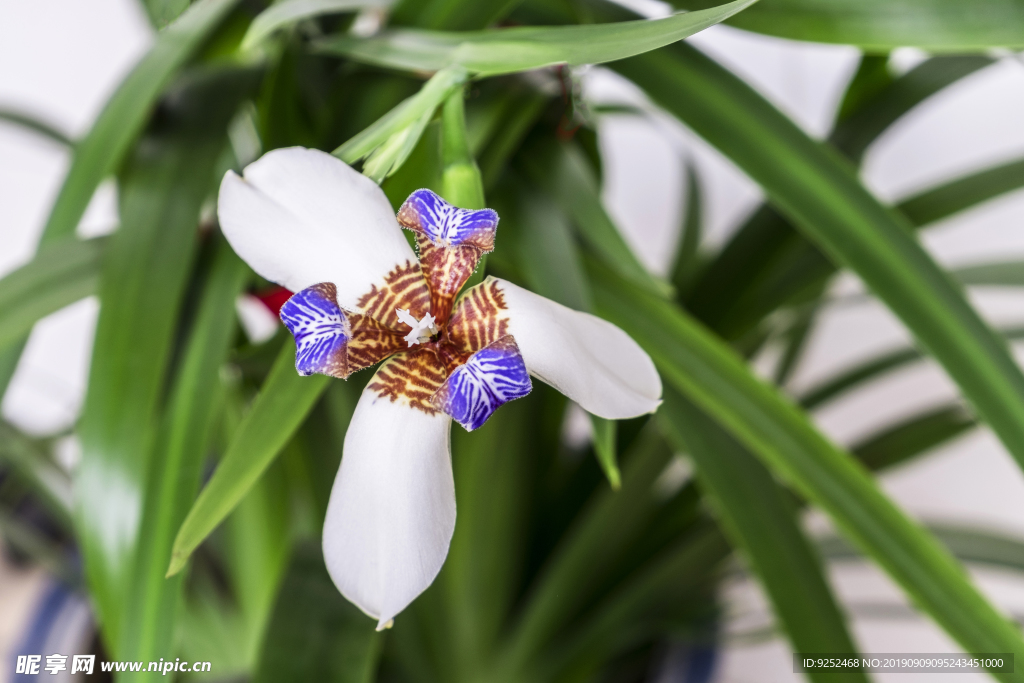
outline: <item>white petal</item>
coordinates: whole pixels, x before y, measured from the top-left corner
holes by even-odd
[[[514,337],[530,374],[549,384],[593,414],[608,419],[624,419],[652,412],[660,405],[662,389],[660,378],[651,359],[631,337],[618,327],[598,317],[571,309],[503,280],[495,279],[504,296],[509,322],[508,332]]]
[[[399,402],[394,403],[367,390],[360,398],[345,438],[342,462],[332,490],[323,533],[324,556],[329,573],[343,595],[378,622],[379,630],[431,584],[444,562],[455,525],[456,508],[449,446],[450,418],[442,413],[430,415]]]
[[[296,293],[316,283],[331,282],[337,287],[339,305],[349,310],[357,310],[356,301],[374,285],[380,286],[394,267],[417,261],[403,234],[390,204],[378,185],[336,158],[320,151],[296,147],[271,151],[244,169],[244,179],[229,171],[221,183],[218,210],[221,227],[235,251],[260,275]]]

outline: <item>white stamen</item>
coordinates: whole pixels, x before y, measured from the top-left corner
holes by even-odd
[[[430,337],[438,332],[435,322],[434,316],[430,314],[425,315],[421,320],[417,321],[415,317],[411,315],[407,309],[395,309],[400,322],[409,325],[412,329],[404,338],[408,343],[408,347],[428,341]]]

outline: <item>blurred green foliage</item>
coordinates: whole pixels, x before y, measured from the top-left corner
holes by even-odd
[[[34,321],[86,296],[98,295],[101,307],[84,412],[74,430],[84,451],[72,477],[56,464],[52,440],[33,439],[0,423],[0,530],[8,547],[89,592],[109,658],[212,660],[213,671],[180,679],[280,681],[635,681],[651,679],[675,651],[713,653],[726,623],[718,592],[729,567],[744,566],[762,583],[774,609],[776,630],[797,651],[855,652],[845,613],[831,591],[825,563],[857,556],[876,562],[967,651],[1024,653],[1020,633],[972,585],[955,557],[1022,570],[1019,543],[987,533],[919,527],[883,495],[871,473],[922,455],[983,422],[1024,462],[1024,379],[1006,347],[1022,330],[991,330],[965,299],[962,285],[1024,285],[1020,262],[995,263],[947,274],[919,245],[914,231],[1024,185],[1024,160],[986,169],[886,207],[863,188],[854,171],[871,143],[920,104],[992,62],[981,50],[1019,44],[1024,15],[1011,0],[977,0],[966,19],[953,0],[843,1],[677,2],[693,12],[649,22],[602,0],[402,0],[393,6],[368,0],[144,1],[158,38],[80,141],[34,260],[0,280],[0,387],[6,387]],[[502,217],[497,249],[481,268],[569,306],[603,315],[627,330],[656,361],[666,386],[665,403],[655,416],[617,423],[594,418],[592,444],[572,445],[564,438],[567,399],[540,383],[474,433],[452,432],[459,517],[449,555],[438,580],[382,634],[334,589],[316,548],[347,425],[367,372],[344,382],[293,373],[294,343],[283,334],[252,344],[236,326],[235,298],[266,287],[230,250],[209,210],[221,176],[271,149],[294,145],[330,150],[379,182],[396,208],[412,190],[428,186],[462,207],[495,207]],[[688,159],[678,251],[667,279],[648,272],[601,203],[600,117],[650,115],[649,109],[591,107],[574,83],[575,64],[608,63],[761,184],[767,199],[719,250],[703,246],[702,179]],[[723,19],[745,29],[802,40],[850,43],[866,50],[826,141],[813,140],[744,82],[679,39]],[[828,284],[844,269],[856,273],[913,333],[919,348],[893,349],[790,397],[787,382],[820,313],[834,304]],[[927,353],[943,366],[965,399],[901,421],[843,451],[819,432],[806,412],[920,360]],[[97,185],[111,175],[119,185],[120,226],[108,239],[78,240],[73,231]],[[887,51],[898,44],[975,54],[937,56],[898,76],[889,69]],[[846,540],[807,538],[798,517],[808,504],[828,513]],[[773,384],[754,376],[748,360],[773,345],[783,351]],[[71,146],[60,130],[18,112],[0,110],[0,118]],[[696,476],[672,479],[684,460]],[[812,681],[837,681],[836,674],[812,672]]]

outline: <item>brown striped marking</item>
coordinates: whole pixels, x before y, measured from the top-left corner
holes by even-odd
[[[438,413],[431,403],[431,398],[443,384],[447,375],[431,343],[414,347],[408,351],[395,354],[381,366],[367,387],[382,398],[388,398],[392,403],[397,401],[431,415]]]
[[[341,378],[346,378],[352,373],[373,365],[385,359],[407,347],[402,334],[389,328],[373,318],[355,313],[346,313],[351,331],[351,336],[346,346],[347,356],[346,372]]]
[[[430,312],[430,291],[421,271],[420,264],[407,261],[404,266],[398,266],[386,276],[383,287],[373,285],[370,291],[358,300],[357,305],[362,314],[370,317],[396,331],[408,327],[400,323],[395,312],[397,308],[408,309],[412,315],[419,319]]]
[[[448,344],[464,354],[472,354],[508,334],[509,319],[504,296],[496,281],[488,280],[466,292],[457,303],[447,326]]]

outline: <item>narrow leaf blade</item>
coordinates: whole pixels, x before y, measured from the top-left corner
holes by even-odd
[[[1024,652],[1024,642],[1015,628],[987,602],[969,582],[960,566],[929,536],[890,502],[856,461],[828,441],[814,428],[807,417],[769,386],[756,379],[738,356],[672,305],[602,273],[592,279],[599,312],[624,329],[647,350],[670,383],[720,423],[776,473],[831,516],[840,528],[899,583],[938,623],[971,652]],[[1024,680],[1024,674],[1000,674],[1003,680]]]
[[[730,24],[742,29],[797,40],[855,45],[869,52],[881,52],[904,46],[915,46],[934,52],[970,52],[995,47],[1024,46],[1024,8],[1012,0],[974,0],[968,13],[963,11],[963,5],[953,0],[765,0],[762,4],[735,18]],[[673,5],[694,9],[708,6],[714,0],[676,0]]]
[[[992,332],[950,279],[911,236],[911,227],[867,193],[850,168],[821,144],[813,140],[742,81],[688,45],[680,45],[616,64],[616,68],[645,88],[652,97],[682,119],[760,183],[780,211],[839,262],[854,270],[905,324],[940,363],[1022,466],[1024,462],[1024,376],[1010,355],[1005,342]]]
[[[216,471],[191,508],[175,539],[167,575],[171,577],[183,568],[191,554],[236,506],[264,472],[298,428],[326,387],[331,378],[321,375],[300,377],[294,368],[295,348],[294,341],[289,339],[279,354],[253,405],[236,432]]]
[[[38,320],[97,291],[100,267],[105,243],[103,238],[80,241],[72,238],[42,249],[32,261],[0,279],[0,349],[6,350],[17,347],[20,340],[24,339]]]
[[[665,402],[659,412],[659,425],[679,449],[685,449],[696,465],[699,480],[710,495],[724,528],[746,553],[796,651],[856,654],[857,650],[812,546],[799,527],[796,506],[757,459],[671,387],[665,392]],[[834,681],[834,672],[813,670],[807,673],[813,681]],[[868,681],[860,671],[843,675],[844,680]]]
[[[108,243],[100,281],[101,306],[80,430],[82,457],[75,476],[76,509],[87,577],[99,609],[109,646],[116,651],[121,641],[121,620],[137,544],[145,490],[145,475],[159,428],[159,412],[176,339],[178,317],[193,263],[202,203],[216,185],[215,169],[226,144],[226,126],[243,96],[253,86],[252,72],[231,69],[209,71],[191,81],[165,110],[160,127],[149,133],[121,172],[120,197],[121,226]]]
[[[0,107],[0,122],[4,122],[18,126],[66,147],[73,147],[75,143],[68,134],[59,129],[59,127],[40,118],[18,110]]]
[[[239,0],[199,0],[159,34],[153,47],[128,75],[107,103],[89,132],[76,147],[70,168],[48,218],[42,240],[46,244],[72,234],[100,182],[115,170],[134,140],[141,131],[158,97],[173,77]]]
[[[183,520],[199,486],[203,460],[215,419],[221,368],[227,358],[236,329],[235,302],[249,276],[249,269],[221,239],[216,247],[211,268],[179,372],[175,380],[160,439],[147,475],[145,502],[141,523],[139,548],[135,559],[125,619],[124,643],[120,650],[123,656],[138,660],[154,660],[172,653],[161,649],[173,640],[177,609],[182,583],[179,576],[169,580],[164,577],[175,533]]]
[[[412,30],[393,30],[375,38],[359,39],[343,35],[329,37],[316,42],[317,49],[325,53],[344,56],[375,65],[414,71],[436,71],[452,65],[460,65],[477,74],[492,75],[530,70],[563,63],[574,65],[600,63],[623,59],[681,40],[722,21],[752,5],[757,0],[736,0],[713,8],[679,14],[662,19],[591,25],[550,27],[522,27],[473,32],[453,33]]]

